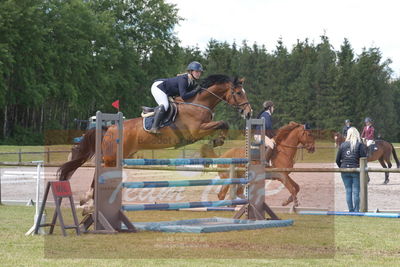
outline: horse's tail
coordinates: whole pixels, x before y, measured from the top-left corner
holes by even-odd
[[[397,154],[393,145],[394,144],[391,144],[392,148],[392,151],[394,159],[396,162],[397,168],[400,168],[400,164],[399,160],[397,156]]]
[[[86,132],[81,141],[78,145],[77,152],[71,160],[65,163],[57,170],[57,174],[60,180],[68,180],[76,170],[81,166],[95,154],[96,129],[91,129]],[[103,126],[103,130],[105,130],[104,128]]]

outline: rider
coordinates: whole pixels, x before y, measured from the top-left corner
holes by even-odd
[[[345,125],[342,130],[342,134],[344,138],[346,138],[348,129],[351,127],[351,123],[352,123],[350,119],[346,119],[345,121]]]
[[[374,128],[372,125],[372,119],[368,117],[365,118],[365,122],[366,126],[363,129],[361,136],[362,140],[363,138],[364,143],[366,143],[367,147],[370,147],[374,142]]]
[[[154,98],[158,105],[155,109],[155,115],[153,124],[150,130],[151,133],[159,133],[158,129],[164,114],[168,110],[169,106],[168,97],[180,96],[184,100],[191,98],[195,95],[201,90],[197,82],[203,71],[203,67],[198,61],[194,61],[189,63],[187,67],[187,73],[170,78],[160,79],[156,80],[153,84],[151,88],[151,92]]]
[[[272,115],[274,111],[274,104],[272,101],[268,100],[263,103],[263,109],[256,118],[264,118],[265,124],[265,128],[266,132],[265,133],[266,159],[267,164],[269,164],[270,159],[272,155],[272,152],[275,146],[275,142],[273,138],[274,134],[272,127]]]

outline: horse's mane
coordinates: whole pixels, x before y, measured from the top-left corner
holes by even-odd
[[[210,75],[201,81],[200,83],[203,88],[208,88],[216,84],[221,84],[230,82],[233,83],[234,87],[242,86],[244,81],[244,79],[243,78],[233,77],[233,78],[226,75],[220,74],[216,74],[214,75]]]
[[[205,88],[208,88],[216,84],[221,84],[229,82],[233,82],[232,78],[229,77],[229,76],[221,74],[217,74],[213,75],[210,75],[201,81],[201,86]]]
[[[294,129],[300,126],[301,126],[301,124],[291,121],[289,124],[282,127],[278,129],[277,133],[274,139],[275,139],[276,143],[279,143],[285,139],[286,139],[290,132]]]

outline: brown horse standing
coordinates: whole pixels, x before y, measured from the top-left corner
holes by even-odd
[[[205,136],[213,134],[217,131],[221,131],[220,135],[215,141],[216,144],[222,145],[226,136],[229,127],[227,123],[223,121],[212,121],[213,117],[213,111],[217,104],[221,102],[225,102],[237,109],[244,118],[250,118],[252,110],[243,87],[243,79],[232,79],[225,75],[211,75],[204,80],[205,89],[184,103],[181,98],[177,98],[178,106],[178,115],[173,125],[165,127],[160,129],[160,134],[151,134],[143,129],[143,117],[125,120],[123,124],[123,159],[131,156],[139,150],[150,149],[157,149],[178,146],[184,143],[191,143],[201,139]],[[95,128],[87,132],[79,145],[78,151],[74,159],[62,165],[58,171],[60,180],[65,180],[70,178],[75,171],[79,167],[94,155],[95,151]],[[118,131],[117,127],[114,125],[107,128],[103,128],[104,132],[102,144],[102,148],[104,164],[108,167],[115,166],[117,145]],[[93,196],[93,189],[88,192],[86,202]]]
[[[400,163],[395,150],[392,144],[386,141],[382,140],[375,140],[375,144],[378,149],[368,153],[367,161],[370,162],[378,160],[383,168],[391,168],[392,166],[391,159],[391,155],[392,153],[398,169],[399,167],[400,169]],[[335,143],[335,147],[339,147],[341,143],[345,142],[345,138],[339,133],[335,133],[334,135]],[[383,183],[383,184],[387,184],[389,181],[389,173],[385,171],[385,179]]]
[[[315,141],[311,131],[307,130],[306,129],[305,125],[292,122],[287,125],[279,129],[276,136],[275,135],[276,147],[271,158],[272,167],[279,168],[292,168],[294,165],[294,158],[299,144],[302,144],[306,148],[308,152],[314,152],[315,148]],[[292,195],[281,205],[285,206],[294,201],[294,207],[299,205],[297,198],[297,195],[300,189],[299,185],[289,176],[289,172],[282,172],[271,179],[280,180]],[[219,157],[224,158],[245,158],[245,147],[237,147],[229,150]],[[201,148],[201,155],[207,157],[218,157],[213,150],[211,145],[203,145]],[[224,200],[230,186],[228,185],[222,187],[218,195],[219,200]],[[229,177],[229,174],[225,172],[221,172],[219,175],[221,179],[225,179]],[[243,196],[243,186],[238,186],[237,196]],[[244,177],[245,173],[243,172],[237,172],[236,177]],[[228,165],[220,165],[220,167],[228,167]],[[244,165],[238,165],[238,167],[244,167]]]

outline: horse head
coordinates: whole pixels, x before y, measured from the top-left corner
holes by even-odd
[[[290,122],[288,125],[284,126],[279,129],[275,138],[276,143],[284,147],[297,148],[297,144],[302,144],[308,152],[315,152],[315,141],[314,137],[306,124],[305,125],[294,122]]]
[[[197,99],[201,104],[209,106],[212,109],[221,101],[225,102],[239,111],[242,116],[247,119],[251,117],[252,111],[251,106],[249,102],[243,86],[244,78],[240,79],[236,78],[233,79],[225,75],[215,74],[217,75],[211,75],[205,78],[202,82],[202,87],[203,93],[199,94]],[[206,92],[204,95],[203,92]]]
[[[342,142],[343,143],[344,142],[344,138],[341,133],[337,132],[335,132],[334,135],[335,148],[340,146]]]
[[[240,78],[235,77],[232,83],[230,90],[228,90],[225,98],[226,102],[238,110],[240,114],[241,114],[243,118],[248,119],[250,118],[252,114],[252,110],[245,91],[243,87],[244,79],[245,78]]]
[[[300,131],[299,136],[299,141],[306,149],[309,153],[313,153],[315,150],[315,139],[311,131],[307,126],[308,125],[300,125],[303,127],[299,127]]]

